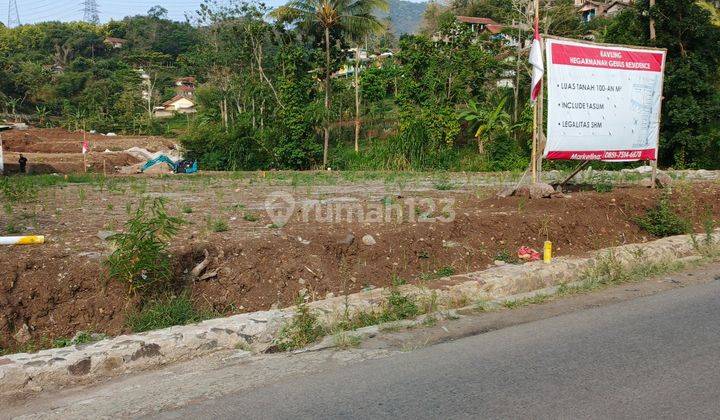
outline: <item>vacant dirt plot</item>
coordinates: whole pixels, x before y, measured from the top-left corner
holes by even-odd
[[[82,132],[71,132],[60,128],[48,129],[42,129],[33,128],[26,130],[13,130],[3,133],[3,146],[5,154],[4,158],[6,170],[10,172],[18,172],[17,163],[20,152],[29,159],[28,170],[32,173],[38,174],[49,173],[76,173],[83,172],[83,161],[82,148],[83,136]],[[159,137],[148,137],[126,136],[109,137],[96,134],[88,134],[87,138],[91,152],[88,156],[89,171],[103,173],[103,161],[106,172],[113,173],[117,167],[127,166],[139,163],[140,159],[121,152],[134,147],[139,147],[154,152],[175,147],[173,141]]]
[[[44,246],[0,248],[0,347],[15,347],[13,336],[25,324],[34,339],[68,337],[80,330],[116,334],[127,331],[126,316],[136,305],[120,282],[107,278],[104,262],[112,247],[98,232],[119,230],[142,197],[167,197],[169,211],[189,221],[172,243],[178,283],[186,282],[185,273],[202,260],[206,249],[211,261],[205,272],[216,275],[187,285],[195,305],[224,315],[291,305],[302,289],[315,298],[355,292],[365,288],[391,285],[393,279],[432,285],[438,276],[484,269],[496,259],[514,255],[523,244],[539,250],[546,239],[552,240],[557,255],[578,255],[598,248],[653,239],[634,222],[634,218],[656,204],[661,191],[638,188],[617,188],[610,192],[580,191],[561,199],[497,198],[492,187],[477,186],[488,181],[481,176],[456,175],[453,179],[363,174],[362,179],[306,174],[276,174],[271,173],[179,177],[112,177],[101,182],[59,185],[41,190],[37,199],[29,203],[5,202],[0,221],[2,231],[44,234],[49,240]],[[720,216],[720,184],[706,183],[679,183],[673,188],[672,201],[699,231],[705,219]],[[281,205],[290,197],[297,203],[287,224],[273,220],[265,209],[268,196],[278,211],[290,207]],[[377,207],[383,209],[379,216],[372,211]],[[349,221],[347,209],[355,209]],[[358,209],[365,212],[359,222]]]

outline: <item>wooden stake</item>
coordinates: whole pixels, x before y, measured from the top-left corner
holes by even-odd
[[[533,133],[532,140],[531,163],[531,174],[532,184],[537,183],[537,139],[538,107],[536,102],[533,108]]]
[[[4,161],[3,146],[2,135],[0,135],[0,175],[4,175]]]
[[[84,149],[83,151],[83,164],[84,172],[87,173],[87,154]],[[83,150],[84,148],[86,143],[86,132],[84,128],[83,130]]]
[[[566,179],[562,181],[559,185],[561,189],[562,190],[567,183],[571,180],[581,171],[588,166],[591,162],[591,161],[587,160],[589,161],[584,161],[579,164],[576,168]]]

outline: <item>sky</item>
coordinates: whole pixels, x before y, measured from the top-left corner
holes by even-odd
[[[196,11],[203,0],[96,0],[99,6],[101,23],[114,19],[118,20],[129,15],[145,14],[152,6],[159,5],[168,10],[169,18],[176,20],[184,20],[185,13]],[[68,21],[83,20],[83,6],[84,0],[16,0],[21,23],[26,24],[52,20]],[[9,0],[0,0],[0,5],[5,5],[0,11],[0,16],[6,24]],[[272,7],[282,4],[285,0],[265,0],[265,4]]]
[[[159,5],[168,10],[169,18],[177,20],[184,20],[185,12],[191,12],[197,9],[202,0],[96,0],[99,6],[101,22],[106,22],[112,19],[118,20],[129,15],[145,14],[152,6]],[[16,0],[21,23],[26,24],[52,20],[71,21],[83,19],[83,6],[84,0]],[[0,16],[6,24],[9,0],[0,0],[4,6],[0,11]],[[284,2],[280,0],[267,0],[266,5],[271,6],[276,6]]]

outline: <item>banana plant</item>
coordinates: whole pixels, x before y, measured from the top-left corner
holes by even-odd
[[[47,107],[43,105],[35,106],[36,110],[36,115],[38,119],[40,126],[45,127],[47,126],[47,120],[50,113]]]
[[[460,119],[468,122],[471,128],[475,131],[474,135],[477,141],[479,154],[484,154],[484,143],[493,139],[499,133],[506,132],[510,127],[510,116],[505,110],[505,105],[508,97],[503,97],[495,106],[489,101],[483,104],[479,104],[473,100],[468,103],[468,107],[459,114]]]

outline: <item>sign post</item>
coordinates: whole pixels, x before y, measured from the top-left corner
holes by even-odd
[[[540,136],[539,132],[542,132],[542,116],[543,84],[544,70],[542,54],[542,46],[539,27],[540,0],[534,0],[533,4],[534,10],[534,24],[533,22],[534,35],[532,45],[530,50],[529,59],[532,69],[532,81],[530,97],[533,104],[533,125],[532,140],[531,163],[530,167],[532,183],[537,183],[539,179],[538,164],[540,160],[538,155],[540,140]]]
[[[645,160],[656,161],[658,157],[658,144],[666,50],[662,49],[601,44],[553,37],[546,40],[546,51],[548,74],[548,104],[547,139],[543,158],[563,160],[627,162]]]

